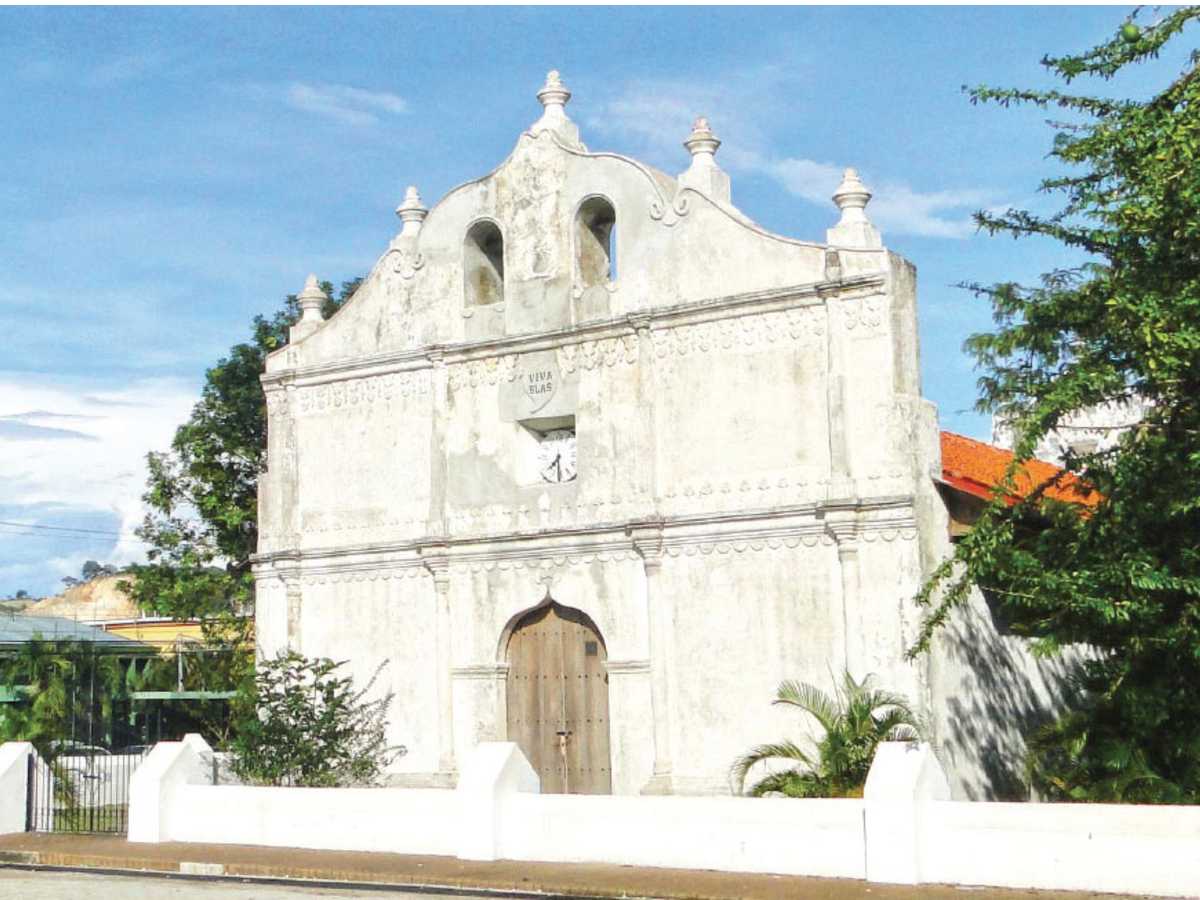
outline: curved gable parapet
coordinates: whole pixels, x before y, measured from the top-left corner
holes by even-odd
[[[453,343],[471,342],[570,329],[583,324],[696,301],[754,293],[828,280],[829,245],[776,235],[757,225],[729,202],[728,178],[711,159],[719,142],[701,119],[686,145],[693,156],[692,167],[676,179],[625,155],[587,151],[562,111],[557,117],[545,118],[520,136],[511,154],[491,173],[453,188],[415,223],[411,207],[403,230],[390,243],[352,300],[335,318],[299,335],[284,361],[273,357],[271,368],[312,365]],[[838,247],[835,271],[862,274],[887,268],[881,247]],[[852,224],[856,236],[871,227],[861,215]],[[607,211],[597,227],[597,202]],[[855,204],[863,194],[848,192]]]

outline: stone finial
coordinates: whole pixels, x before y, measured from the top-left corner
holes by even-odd
[[[566,116],[565,107],[571,96],[570,92],[562,81],[558,70],[552,70],[547,74],[545,83],[536,95],[543,108],[543,115],[529,130],[536,136],[547,130],[552,131],[567,143],[573,146],[582,147],[577,126]]]
[[[706,161],[710,166],[715,164],[714,156],[721,143],[712,130],[706,117],[701,116],[695,119],[691,132],[684,142],[685,147],[693,157],[694,163]]]
[[[409,185],[407,189],[402,203],[395,210],[396,214],[401,220],[403,224],[401,235],[415,237],[428,213],[428,209],[424,206],[416,186]]]
[[[536,96],[547,111],[555,108],[565,116],[564,107],[571,97],[571,93],[562,82],[559,70],[550,70],[547,75],[545,83]]]
[[[298,296],[298,304],[302,312],[301,322],[319,322],[323,321],[322,307],[329,298],[320,287],[315,274],[310,274],[307,278],[303,289]]]
[[[715,160],[715,153],[721,143],[712,130],[706,117],[701,116],[695,119],[690,134],[683,144],[692,156],[691,166],[677,178],[682,187],[690,187],[713,199],[727,203],[731,202],[731,189],[729,176],[719,166]]]
[[[842,180],[832,196],[833,201],[841,211],[841,218],[833,228],[827,230],[827,243],[867,249],[883,247],[879,233],[866,216],[865,208],[873,196],[853,168],[846,168]]]

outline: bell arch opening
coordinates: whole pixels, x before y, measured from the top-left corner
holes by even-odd
[[[581,288],[585,291],[590,288],[607,285],[616,279],[616,215],[612,205],[605,197],[593,196],[585,200],[580,206],[576,215],[575,239],[577,262]]]
[[[485,306],[504,301],[504,243],[501,231],[493,221],[481,220],[470,227],[464,240],[464,253],[463,257],[465,302],[467,306]]]

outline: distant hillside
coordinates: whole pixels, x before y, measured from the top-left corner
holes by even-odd
[[[20,611],[25,615],[54,616],[91,622],[136,618],[140,615],[137,605],[117,587],[119,581],[131,579],[129,575],[101,576],[69,588],[59,595],[44,598]]]

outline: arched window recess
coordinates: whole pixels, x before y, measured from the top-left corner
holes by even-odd
[[[471,226],[465,237],[463,257],[465,304],[468,308],[501,303],[504,299],[504,245],[502,233],[497,225],[489,220],[481,220]]]
[[[577,279],[575,295],[580,297],[591,288],[600,287],[611,290],[617,277],[616,250],[617,238],[615,209],[607,198],[597,195],[586,198],[580,205],[575,216],[574,235]]]

